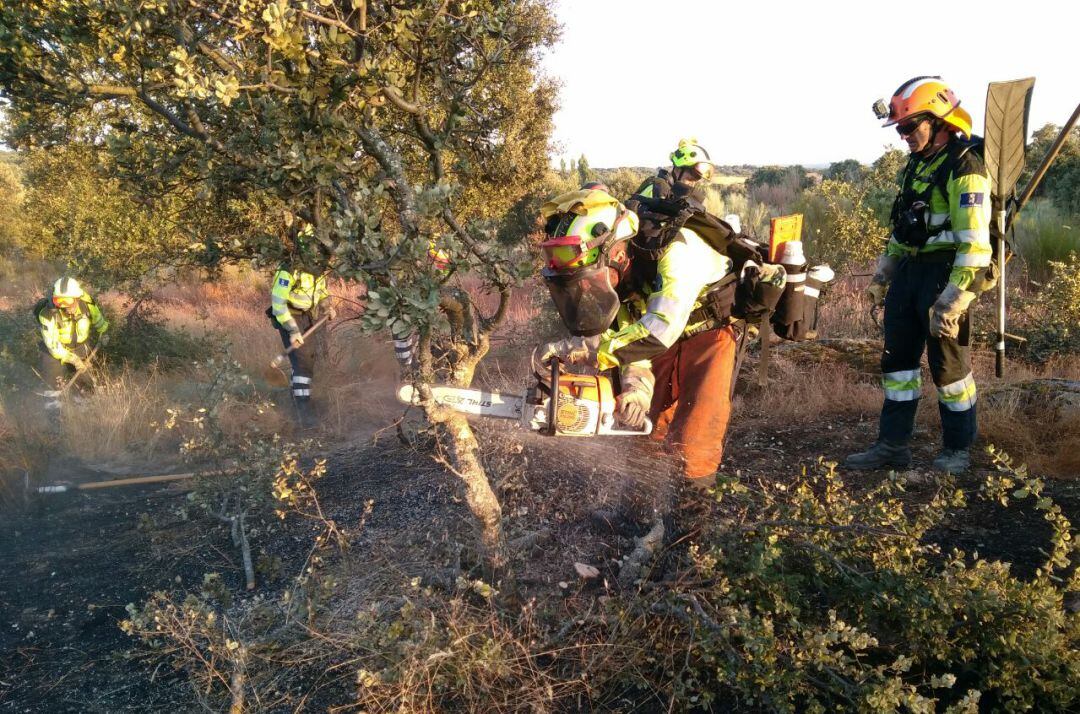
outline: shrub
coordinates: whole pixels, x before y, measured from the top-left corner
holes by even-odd
[[[223,351],[221,340],[212,335],[205,337],[195,337],[183,331],[167,327],[158,306],[146,301],[138,301],[126,315],[115,319],[110,327],[111,336],[108,346],[102,350],[108,359],[118,361],[134,367],[143,367],[153,364],[163,369],[172,369],[191,364]]]
[[[1080,352],[1080,253],[1073,252],[1061,261],[1050,261],[1047,265],[1050,275],[1041,289],[1034,298],[1021,303],[1017,306],[1028,313],[1030,328],[1023,331],[1028,341],[1027,350],[1028,357],[1040,363],[1053,354]]]
[[[865,265],[881,253],[889,232],[878,220],[867,202],[871,187],[868,183],[854,184],[841,181],[827,180],[803,194],[792,209],[804,214],[804,237],[807,253],[816,260],[830,263],[836,270]]]
[[[1010,564],[938,547],[929,536],[948,521],[949,512],[966,506],[966,494],[946,479],[926,505],[909,506],[901,482],[891,479],[859,496],[841,481],[831,464],[823,464],[793,485],[762,483],[752,489],[731,479],[721,481],[716,497],[738,508],[735,517],[716,525],[690,552],[690,569],[652,604],[633,603],[619,614],[620,621],[633,623],[626,637],[642,648],[636,667],[627,668],[626,684],[672,681],[673,697],[685,703],[778,711],[893,710],[976,712],[981,704],[1007,710],[1063,711],[1075,705],[1080,687],[1080,618],[1063,610],[1063,594],[1080,586],[1080,576],[1068,569],[1075,547],[1070,523],[1022,467],[1014,468],[1006,455],[991,451],[1000,472],[983,483],[978,496],[1008,507],[1014,500],[1031,504],[1050,523],[1051,537],[1044,562],[1027,581],[1011,571]]]
[[[1045,281],[1052,272],[1050,262],[1066,260],[1070,253],[1080,252],[1080,226],[1075,217],[1069,218],[1053,203],[1044,199],[1038,199],[1028,204],[1018,217],[1015,226],[1015,234],[1011,239],[1012,249],[1023,258],[1032,280]]]

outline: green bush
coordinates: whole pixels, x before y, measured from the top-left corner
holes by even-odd
[[[868,183],[854,184],[842,181],[827,180],[803,193],[794,206],[793,210],[804,214],[804,238],[807,254],[817,261],[828,262],[835,270],[863,266],[882,253],[889,231],[880,223],[868,201],[873,187]]]
[[[221,342],[212,336],[195,337],[183,331],[167,327],[156,306],[147,302],[138,302],[125,317],[117,318],[112,315],[107,315],[112,321],[110,328],[111,337],[108,344],[102,351],[107,360],[125,363],[133,367],[144,367],[152,364],[163,369],[173,369],[203,360],[222,351]]]
[[[1026,354],[1029,359],[1040,362],[1055,354],[1080,352],[1080,253],[1073,252],[1061,261],[1051,261],[1046,265],[1050,275],[1039,292],[1032,298],[1014,304],[1015,308],[1022,311],[1028,326],[1020,331],[1027,340]]]
[[[991,449],[1000,472],[983,483],[978,496],[1005,506],[1021,500],[1043,514],[1052,532],[1045,561],[1030,579],[1021,578],[1005,563],[938,546],[931,535],[948,522],[951,511],[965,507],[967,495],[948,479],[926,504],[912,507],[900,481],[891,479],[859,496],[841,481],[831,464],[825,464],[792,485],[764,484],[755,492],[733,479],[722,482],[717,496],[737,508],[737,516],[714,527],[691,552],[691,568],[658,603],[624,610],[623,619],[637,625],[628,635],[645,652],[632,676],[657,683],[673,677],[675,696],[682,701],[776,711],[979,711],[979,704],[1005,710],[1064,711],[1076,705],[1080,691],[1080,617],[1064,611],[1063,596],[1080,585],[1080,579],[1069,565],[1076,548],[1070,522],[1042,491],[1042,483]]]
[[[1077,216],[1067,216],[1049,200],[1038,199],[1028,204],[1019,215],[1015,225],[1015,234],[1011,239],[1012,249],[1022,257],[1032,280],[1045,281],[1052,272],[1050,262],[1066,260],[1071,253],[1080,252],[1080,222]]]

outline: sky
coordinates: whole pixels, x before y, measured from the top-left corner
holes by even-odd
[[[941,75],[975,119],[975,133],[982,134],[987,83],[1036,76],[1029,123],[1031,131],[1047,123],[1064,124],[1080,99],[1080,4],[1072,0],[1026,0],[974,2],[787,1],[771,0],[555,0],[563,38],[543,59],[547,74],[561,81],[561,108],[555,116],[553,163],[585,154],[591,167],[662,166],[681,136],[696,137],[718,164],[784,164],[823,165],[851,157],[868,164],[889,148],[906,148],[892,128],[883,129],[870,108],[877,98],[888,98],[905,80],[918,75]]]

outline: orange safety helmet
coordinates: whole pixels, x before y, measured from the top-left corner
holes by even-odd
[[[963,134],[965,138],[970,138],[972,131],[972,119],[969,113],[960,107],[960,101],[950,87],[938,76],[919,76],[905,82],[894,93],[890,101],[887,120],[883,126],[892,126],[918,114],[930,114],[940,119],[957,131]]]

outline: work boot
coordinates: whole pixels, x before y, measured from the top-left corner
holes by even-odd
[[[966,473],[970,467],[970,456],[968,450],[964,449],[955,449],[943,448],[932,464],[935,469],[944,473],[949,473],[954,475],[958,475]]]
[[[845,467],[858,470],[872,470],[886,467],[899,468],[904,468],[910,465],[911,459],[911,452],[909,447],[905,445],[896,445],[879,439],[872,447],[865,451],[849,455],[844,462]]]

